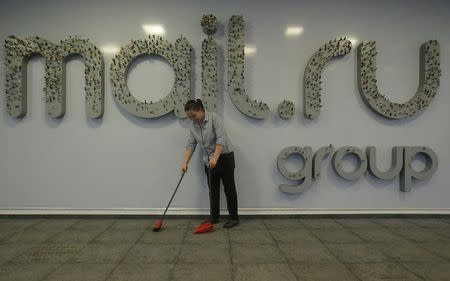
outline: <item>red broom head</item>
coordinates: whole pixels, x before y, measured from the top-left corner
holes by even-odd
[[[158,220],[155,224],[153,228],[153,231],[156,232],[160,230],[162,226],[163,221],[162,220]]]

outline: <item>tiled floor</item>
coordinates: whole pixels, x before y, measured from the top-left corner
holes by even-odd
[[[212,233],[196,235],[191,234],[201,219],[166,218],[164,227],[159,233],[152,232],[153,220],[136,218],[21,218],[1,217],[0,222],[0,281],[35,281],[40,280],[51,281],[93,281],[196,280],[272,281],[295,280],[327,281],[366,280],[450,280],[450,217],[436,218],[320,218],[309,217],[293,218],[280,217],[260,218],[242,218],[239,226],[230,230],[223,229],[221,222]]]

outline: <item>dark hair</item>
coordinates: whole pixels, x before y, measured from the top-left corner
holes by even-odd
[[[184,108],[185,110],[185,112],[193,110],[196,111],[205,111],[202,101],[199,99],[193,99],[191,100],[190,100],[186,103]]]

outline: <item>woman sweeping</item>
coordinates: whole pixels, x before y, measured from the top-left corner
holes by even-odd
[[[204,222],[218,223],[220,216],[220,180],[222,180],[226,197],[228,211],[230,216],[229,220],[224,224],[223,228],[230,228],[239,224],[237,196],[234,178],[234,169],[235,167],[234,156],[225,132],[223,124],[220,118],[216,113],[205,111],[204,107],[200,99],[188,101],[185,106],[185,111],[189,119],[192,120],[189,137],[184,157],[184,161],[181,167],[181,172],[186,172],[192,155],[196,148],[197,144],[200,144],[202,152],[202,159],[205,165],[205,172],[207,176],[210,195],[210,217]]]

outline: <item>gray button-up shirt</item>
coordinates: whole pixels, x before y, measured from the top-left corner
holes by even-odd
[[[215,112],[211,112],[205,111],[205,116],[204,120],[202,124],[198,124],[194,122],[191,123],[189,136],[186,148],[189,148],[193,151],[195,151],[197,144],[200,144],[200,148],[202,152],[202,158],[204,163],[208,165],[208,155],[210,159],[214,153],[216,144],[221,145],[223,148],[222,154],[231,152],[232,151],[224,129],[223,123],[219,116]]]

